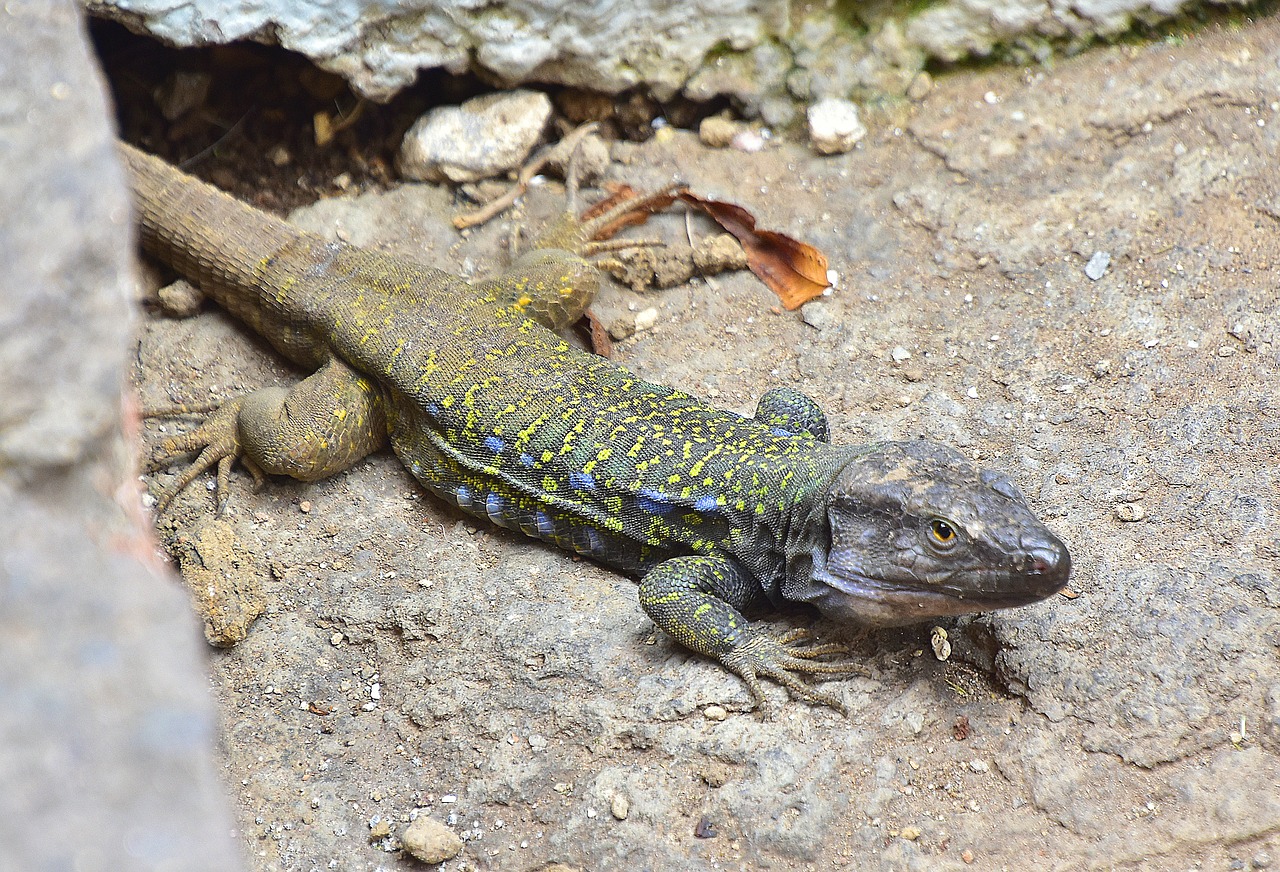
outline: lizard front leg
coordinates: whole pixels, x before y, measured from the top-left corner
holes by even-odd
[[[291,388],[275,387],[261,389],[225,403],[194,431],[166,440],[162,447],[166,457],[189,451],[201,452],[157,498],[158,511],[163,512],[177,494],[206,469],[218,465],[218,509],[221,513],[227,499],[227,480],[231,465],[239,457],[258,479],[264,474],[287,475],[303,481],[315,481],[348,468],[387,441],[387,431],[381,398],[373,383],[336,358],[331,358],[320,369]]]
[[[795,644],[810,637],[807,630],[795,630],[778,638],[752,629],[740,610],[762,599],[748,576],[731,559],[708,556],[689,556],[670,559],[659,564],[642,579],[639,589],[640,603],[652,621],[686,647],[713,658],[743,679],[761,711],[767,712],[769,707],[761,687],[760,675],[773,679],[797,697],[845,711],[844,703],[835,695],[815,689],[791,673],[847,674],[860,670],[853,664],[815,660],[825,655],[842,653],[846,650],[837,643],[798,648]]]

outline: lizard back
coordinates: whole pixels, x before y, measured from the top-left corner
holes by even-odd
[[[618,365],[578,350],[504,301],[516,289],[504,288],[503,300],[447,273],[412,261],[320,238],[250,207],[136,150],[121,146],[133,176],[144,247],[188,276],[296,363],[315,368],[334,353],[381,387],[391,444],[404,463],[427,489],[464,511],[634,573],[672,555],[728,552],[748,561],[764,580],[782,572],[779,522],[791,508],[827,484],[849,453],[820,444],[806,433],[788,433],[709,406],[686,393],[644,381]]]

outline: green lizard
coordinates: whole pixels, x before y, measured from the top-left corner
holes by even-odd
[[[807,602],[834,620],[864,625],[906,623],[1037,602],[1065,586],[1071,562],[1065,545],[1039,522],[1007,476],[977,469],[949,448],[923,441],[830,446],[825,416],[812,399],[786,387],[768,391],[751,420],[708,406],[691,395],[644,381],[616,364],[571,347],[552,331],[580,315],[598,288],[600,274],[586,258],[600,249],[589,237],[610,215],[584,226],[566,219],[496,278],[473,283],[419,263],[314,236],[240,202],[127,145],[122,145],[145,250],[175,267],[311,374],[290,389],[266,388],[226,403],[194,431],[165,443],[167,452],[201,452],[160,500],[160,509],[201,471],[218,466],[219,500],[225,500],[228,471],[238,457],[253,471],[313,480],[341,471],[387,442],[422,486],[451,506],[638,576],[640,604],[656,624],[685,646],[713,658],[741,677],[762,709],[761,675],[776,680],[799,698],[843,709],[840,699],[799,679],[794,673],[852,672],[852,665],[822,658],[844,650],[838,645],[801,645],[803,630],[776,637],[752,629],[743,610]]]

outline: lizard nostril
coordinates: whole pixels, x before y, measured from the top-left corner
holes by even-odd
[[[1045,577],[1060,577],[1065,579],[1070,570],[1070,557],[1065,545],[1051,536],[1049,540],[1028,549],[1023,561],[1024,570],[1029,574]]]

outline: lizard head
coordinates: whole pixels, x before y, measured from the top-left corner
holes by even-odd
[[[1066,546],[1037,519],[1014,484],[1002,474],[976,468],[954,450],[926,441],[882,443],[852,460],[839,472],[825,496],[826,541],[811,551],[812,571],[787,579],[782,592],[787,599],[809,602],[831,617],[867,624],[903,624],[939,617],[1024,605],[1044,599],[1066,586],[1072,562]]]

